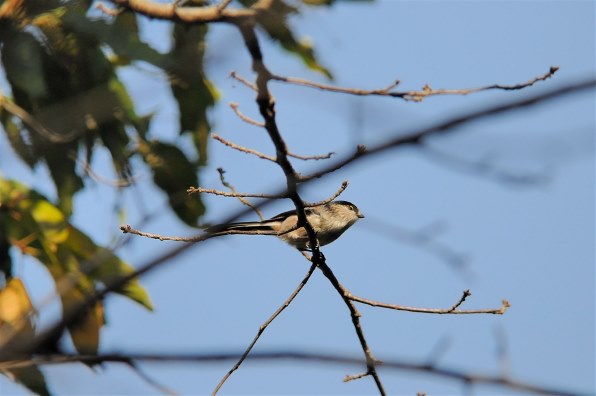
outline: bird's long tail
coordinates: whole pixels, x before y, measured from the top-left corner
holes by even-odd
[[[265,223],[259,222],[241,222],[239,223],[234,223],[218,225],[207,228],[205,231],[213,236],[236,234],[263,235],[277,235],[277,232],[269,225]]]

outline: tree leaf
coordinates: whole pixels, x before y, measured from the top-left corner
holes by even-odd
[[[34,320],[35,312],[23,283],[19,278],[12,278],[0,292],[0,351],[5,353],[10,351],[17,352],[29,345],[34,336]],[[50,395],[50,393],[43,375],[36,365],[24,367],[14,368],[2,370],[0,372],[6,375],[12,380],[23,385],[33,392],[39,395]]]
[[[199,155],[199,163],[205,164],[207,159],[207,140],[210,129],[207,113],[208,109],[212,107],[217,99],[218,94],[214,87],[205,76],[203,63],[207,25],[188,25],[177,23],[174,26],[174,45],[167,58],[164,67],[169,76],[172,91],[179,108],[181,133],[187,132],[191,134],[196,149]]]
[[[89,277],[106,285],[108,285],[117,280],[134,272],[134,268],[128,265],[109,250],[98,246],[86,235],[77,229],[71,228],[68,239],[64,245],[80,260],[85,262],[85,267],[90,268]],[[114,291],[140,304],[150,310],[153,310],[153,306],[145,289],[141,287],[137,280],[132,280],[125,285],[122,289]]]
[[[204,214],[205,208],[201,200],[196,197],[189,197],[186,192],[188,187],[198,185],[198,178],[196,173],[196,169],[183,152],[177,146],[161,142],[153,141],[144,143],[140,146],[140,150],[143,154],[145,162],[149,165],[153,172],[153,177],[155,184],[161,188],[168,196],[169,203],[178,217],[187,224],[196,228],[200,216]]]
[[[3,352],[12,351],[18,351],[27,346],[34,337],[34,326],[33,324],[34,310],[24,285],[19,278],[12,278],[0,292],[0,348]]]
[[[0,178],[0,224],[8,242],[41,262],[48,270],[57,284],[57,289],[61,297],[63,312],[68,312],[81,304],[87,296],[94,292],[98,282],[108,284],[118,278],[129,274],[134,270],[109,250],[96,245],[90,238],[67,221],[65,214],[52,204],[42,195],[29,189],[17,182]],[[86,353],[95,353],[99,344],[99,331],[103,323],[103,307],[99,304],[89,311],[82,314],[78,321],[68,328],[77,350]],[[117,292],[151,310],[152,306],[148,295],[135,278]]]
[[[7,375],[12,380],[23,385],[32,392],[40,396],[51,396],[51,395],[44,376],[40,369],[35,365],[9,369],[4,372],[0,371],[0,373]]]
[[[288,15],[299,13],[299,9],[280,0],[273,2],[271,6],[266,9],[260,9],[257,15],[257,22],[267,33],[273,40],[277,42],[287,51],[299,57],[307,67],[326,76],[327,78],[332,79],[333,77],[329,69],[323,66],[316,58],[312,44],[307,39],[297,40],[294,34],[288,24]],[[252,6],[256,2],[253,0],[241,0],[241,3],[248,7]]]

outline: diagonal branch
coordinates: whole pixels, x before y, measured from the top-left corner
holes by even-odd
[[[250,345],[249,345],[240,358],[232,368],[220,381],[211,395],[215,396],[223,385],[232,374],[237,370],[247,357],[262,334],[266,329],[277,317],[281,312],[287,308],[307,283],[316,268],[316,264],[312,264],[308,272],[294,291],[288,298],[269,318],[269,319],[260,326],[258,331]]]
[[[571,83],[552,90],[521,99],[487,107],[483,109],[457,116],[429,127],[424,128],[403,134],[371,148],[364,148],[360,145],[354,154],[320,170],[310,175],[301,176],[300,182],[303,182],[322,177],[358,160],[375,155],[388,150],[408,146],[421,144],[427,137],[448,133],[452,133],[456,128],[474,121],[512,111],[519,110],[541,103],[559,98],[570,94],[574,94],[593,89],[596,87],[596,78],[582,81]]]

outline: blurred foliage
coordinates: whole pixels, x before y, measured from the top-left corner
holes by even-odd
[[[69,223],[75,194],[85,187],[86,164],[91,164],[97,149],[104,148],[109,152],[114,169],[123,185],[133,183],[135,158],[139,158],[152,173],[154,184],[167,195],[170,207],[179,219],[189,226],[197,226],[205,208],[199,197],[187,198],[187,187],[199,185],[199,168],[207,162],[208,135],[210,130],[209,111],[217,102],[218,92],[205,73],[204,56],[209,29],[207,25],[171,22],[172,45],[169,51],[162,54],[141,39],[136,14],[123,10],[109,16],[97,11],[93,0],[0,0],[0,60],[10,93],[0,92],[0,121],[3,131],[15,154],[32,169],[46,166],[56,188],[57,200],[52,202],[28,186],[0,177],[0,335],[9,332],[12,336],[0,339],[0,351],[23,345],[33,337],[35,314],[24,285],[13,274],[10,249],[36,258],[53,277],[65,312],[79,305],[99,284],[107,284],[130,273],[133,269],[108,250],[95,244],[91,238]],[[167,78],[179,111],[179,135],[188,135],[193,143],[191,150],[158,140],[159,136],[151,136],[151,115],[139,115],[117,70],[144,61],[162,70]],[[309,68],[331,78],[331,72],[319,63],[310,44],[297,38],[288,21],[289,16],[298,14],[303,6],[330,6],[334,0],[277,0],[267,9],[260,8],[256,23],[282,48],[296,56]],[[103,306],[99,303],[67,329],[75,347],[81,353],[94,353],[98,350],[100,329],[104,325]],[[36,366],[2,372],[38,394],[49,394],[43,375]],[[116,292],[152,310],[147,293],[135,280]],[[197,7],[208,5],[206,1],[190,0],[180,6]],[[256,1],[239,0],[231,6],[251,7]],[[9,339],[10,344],[2,345],[2,339]]]
[[[77,305],[88,295],[94,292],[98,284],[108,285],[122,277],[133,272],[133,268],[121,260],[110,251],[97,245],[84,233],[68,222],[65,214],[42,195],[17,182],[0,177],[0,236],[4,245],[11,245],[18,248],[20,252],[34,257],[44,265],[56,282],[61,298],[64,312]],[[79,326],[92,326],[94,330],[87,333],[96,333],[98,338],[99,329],[103,324],[102,306],[98,306],[95,312],[91,312],[74,327],[69,329],[75,345],[78,350],[90,353],[97,352],[98,341],[94,339],[85,339],[83,335],[78,334]],[[147,293],[139,284],[137,280],[132,280],[116,292],[134,301],[151,310],[152,306]],[[4,272],[4,279],[11,279],[11,273]],[[83,339],[79,344],[76,339]]]
[[[21,348],[27,345],[34,335],[33,307],[30,300],[24,285],[21,280],[17,278],[12,278],[0,292],[0,350],[4,352],[18,351]],[[4,374],[27,387],[31,391],[39,395],[50,395],[44,376],[36,365],[22,367],[8,369],[0,371]]]

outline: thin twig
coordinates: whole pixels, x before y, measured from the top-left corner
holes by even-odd
[[[121,225],[120,230],[124,233],[132,234],[148,238],[155,239],[162,241],[170,241],[189,242],[193,243],[202,241],[210,237],[208,234],[190,237],[166,236],[158,234],[145,232],[133,228],[129,225]]]
[[[369,372],[364,372],[362,373],[361,373],[353,375],[346,375],[342,381],[343,382],[347,382],[363,378],[371,374],[367,373]]]
[[[324,205],[334,200],[345,191],[349,184],[348,180],[344,180],[341,185],[340,187],[333,195],[328,198],[324,200],[312,203],[304,201],[304,206],[307,207],[314,207]]]
[[[303,160],[323,160],[331,158],[335,153],[336,152],[330,152],[326,154],[322,155],[316,155],[308,156],[300,155],[289,152],[288,151],[288,156],[298,159]]]
[[[233,70],[230,74],[230,77],[238,81],[256,92],[258,90],[257,89],[256,85],[252,83],[240,76],[234,71]]]
[[[459,310],[457,309],[471,293],[467,290],[463,292],[461,299],[451,307],[446,309],[428,308],[420,308],[386,303],[372,300],[356,296],[345,290],[346,298],[352,301],[362,303],[371,306],[396,310],[421,313],[436,314],[497,314],[501,315],[505,313],[510,306],[510,304],[507,300],[503,300],[501,307],[492,309],[464,310]]]
[[[396,87],[401,82],[397,80],[385,88],[368,90],[363,89],[339,87],[326,84],[312,82],[306,79],[291,77],[286,77],[278,75],[272,75],[271,78],[273,80],[287,83],[297,85],[309,87],[331,92],[342,93],[360,96],[376,95],[385,96],[390,95],[390,90]]]
[[[239,196],[237,197],[239,201],[245,205],[249,207],[258,215],[261,220],[264,220],[264,217],[260,209],[256,206],[249,202],[245,197]],[[219,167],[221,168],[217,168],[217,170],[219,174],[221,183],[226,187],[231,190],[232,193],[237,193],[237,190],[230,184],[226,181],[224,176],[225,172],[224,168]]]
[[[257,121],[247,116],[241,112],[238,108],[238,104],[236,103],[230,103],[229,105],[233,110],[238,117],[242,120],[249,124],[259,127],[265,127],[264,123],[260,122]]]
[[[362,96],[387,96],[399,98],[409,101],[421,102],[424,98],[431,96],[444,95],[467,95],[473,93],[490,90],[519,90],[531,86],[540,81],[543,81],[553,76],[560,68],[556,66],[551,66],[548,72],[543,75],[534,78],[524,83],[512,85],[505,85],[497,84],[481,87],[465,89],[433,89],[427,84],[420,90],[393,92],[389,91],[399,84],[399,79],[386,88],[369,90],[337,87],[329,85],[312,82],[304,79],[291,77],[285,77],[277,75],[272,75],[270,79],[282,82],[314,88],[326,91]]]
[[[216,133],[212,133],[212,138],[216,140],[229,147],[242,152],[254,155],[258,157],[272,162],[276,162],[275,158],[262,153],[253,149],[238,145],[234,143],[223,138]]]
[[[187,194],[205,193],[227,197],[240,198],[238,197],[251,198],[278,199],[288,198],[288,196],[283,194],[276,195],[276,194],[247,193],[232,193],[214,189],[210,189],[199,187],[189,187],[187,190]]]
[[[220,389],[233,372],[237,370],[247,357],[262,334],[272,321],[276,319],[279,314],[288,307],[306,284],[316,268],[316,264],[312,264],[309,270],[305,276],[294,291],[282,305],[260,326],[258,331],[253,340],[233,367],[220,381],[211,395],[215,396]]]
[[[74,161],[80,165],[83,169],[86,175],[92,179],[99,183],[118,188],[128,187],[135,183],[137,178],[133,177],[127,178],[119,178],[114,180],[110,180],[100,175],[93,170],[88,162],[82,159],[78,158],[73,153],[67,155],[68,158]]]

